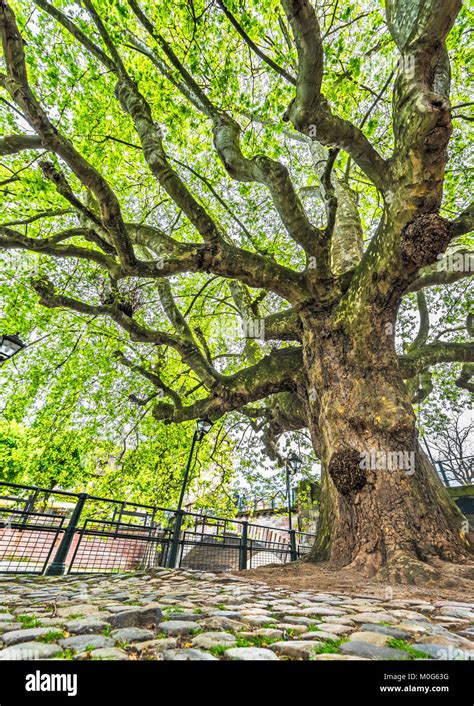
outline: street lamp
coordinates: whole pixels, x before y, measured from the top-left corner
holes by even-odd
[[[191,467],[195,445],[199,441],[209,432],[213,424],[208,418],[198,419],[193,436],[192,443],[183,480],[180,496],[174,520],[174,524],[167,562],[168,568],[175,568],[177,564],[180,539],[181,527],[184,514],[182,508],[189,474]]]
[[[25,343],[21,341],[18,334],[14,335],[2,335],[0,338],[0,363],[10,359],[17,353],[22,349],[26,347]]]
[[[290,475],[294,475],[302,466],[302,460],[293,452],[287,457],[285,466],[286,470],[287,499],[288,505],[288,512],[289,530],[292,530],[292,518],[291,509],[292,505],[291,498]]]
[[[203,437],[209,432],[213,425],[213,422],[207,418],[198,419],[196,427],[197,440],[201,441]]]
[[[207,418],[197,420],[196,428],[193,435],[193,439],[184,476],[179,500],[177,510],[181,511],[184,498],[193,456],[195,446],[197,441],[201,441],[205,435],[209,432],[213,425],[212,421]]]

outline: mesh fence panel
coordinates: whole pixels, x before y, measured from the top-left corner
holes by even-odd
[[[0,573],[43,573],[53,551],[58,545],[64,518],[44,513],[25,512],[20,510],[0,508]]]
[[[287,563],[308,552],[314,539],[313,535],[238,520],[164,508],[77,494],[64,491],[36,488],[0,482],[0,572],[41,573],[48,567],[76,573],[103,573],[133,571],[171,565],[198,570],[231,571],[271,564]]]
[[[69,564],[69,573],[76,573],[83,572],[104,573],[143,570],[162,565],[166,554],[166,550],[170,536],[169,530],[136,526],[130,524],[109,522],[100,520],[86,520],[83,528],[77,532],[71,551],[72,553]]]

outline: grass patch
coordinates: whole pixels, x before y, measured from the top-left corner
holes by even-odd
[[[34,628],[41,627],[42,625],[41,621],[37,618],[33,616],[29,615],[16,615],[16,620],[20,622],[24,629]]]
[[[63,650],[63,652],[57,655],[56,659],[72,660],[74,659],[75,651],[71,649],[67,649]]]
[[[216,645],[218,646],[211,647],[209,651],[213,656],[218,657],[225,653],[225,651],[229,649],[232,646],[226,645]]]
[[[275,642],[281,641],[281,637],[274,638],[270,638],[266,636],[258,635],[253,636],[244,638],[237,638],[236,643],[232,646],[237,647],[267,647]]]
[[[129,643],[125,640],[117,640],[114,646],[125,650],[129,645]],[[84,649],[87,651],[90,651],[96,648],[93,644],[92,646],[88,646]]]
[[[249,647],[256,646],[258,640],[258,636],[257,636],[253,638],[237,638],[237,639],[234,645],[236,647]]]
[[[63,631],[53,630],[37,638],[37,641],[45,643],[53,643],[60,639],[63,639],[64,635]]]
[[[285,630],[286,635],[290,637],[299,637],[302,633],[298,631],[291,628]]]
[[[110,636],[111,633],[113,629],[112,625],[108,625],[103,629],[101,634],[105,636]]]
[[[343,639],[329,639],[324,641],[324,643],[314,648],[314,654],[338,654],[340,646],[344,641]]]
[[[406,652],[414,658],[425,658],[432,659],[432,656],[414,647],[408,643],[404,640],[396,638],[392,638],[387,641],[387,647],[402,650]]]

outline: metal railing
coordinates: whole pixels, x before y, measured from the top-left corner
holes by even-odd
[[[254,496],[249,496],[237,494],[235,500],[236,507],[239,514],[249,514],[261,512],[287,512],[288,504],[287,494],[282,491],[279,491],[272,495]],[[291,489],[291,506],[295,508],[297,499],[297,490]]]
[[[28,486],[0,481],[0,573],[30,573],[56,575],[67,573],[104,573],[142,570],[162,566],[218,571],[244,570],[272,563],[281,564],[294,561],[309,551],[316,535],[250,523],[243,520],[224,518],[72,492]]]
[[[470,483],[474,477],[474,456],[467,456],[460,458],[452,457],[433,460],[433,464],[437,472],[444,484],[448,487],[453,487],[460,483]]]

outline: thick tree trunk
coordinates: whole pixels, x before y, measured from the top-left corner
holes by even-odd
[[[378,317],[378,323],[367,323],[366,334],[358,327],[355,336],[353,327],[335,316],[322,317],[302,315],[305,364],[308,383],[308,415],[315,446],[320,451],[323,467],[320,520],[317,541],[309,557],[312,561],[327,560],[336,568],[346,566],[362,570],[368,575],[378,574],[388,580],[417,582],[437,573],[428,564],[442,560],[462,564],[469,556],[468,542],[463,535],[463,516],[449,497],[418,443],[415,418],[397,363],[391,326]]]

